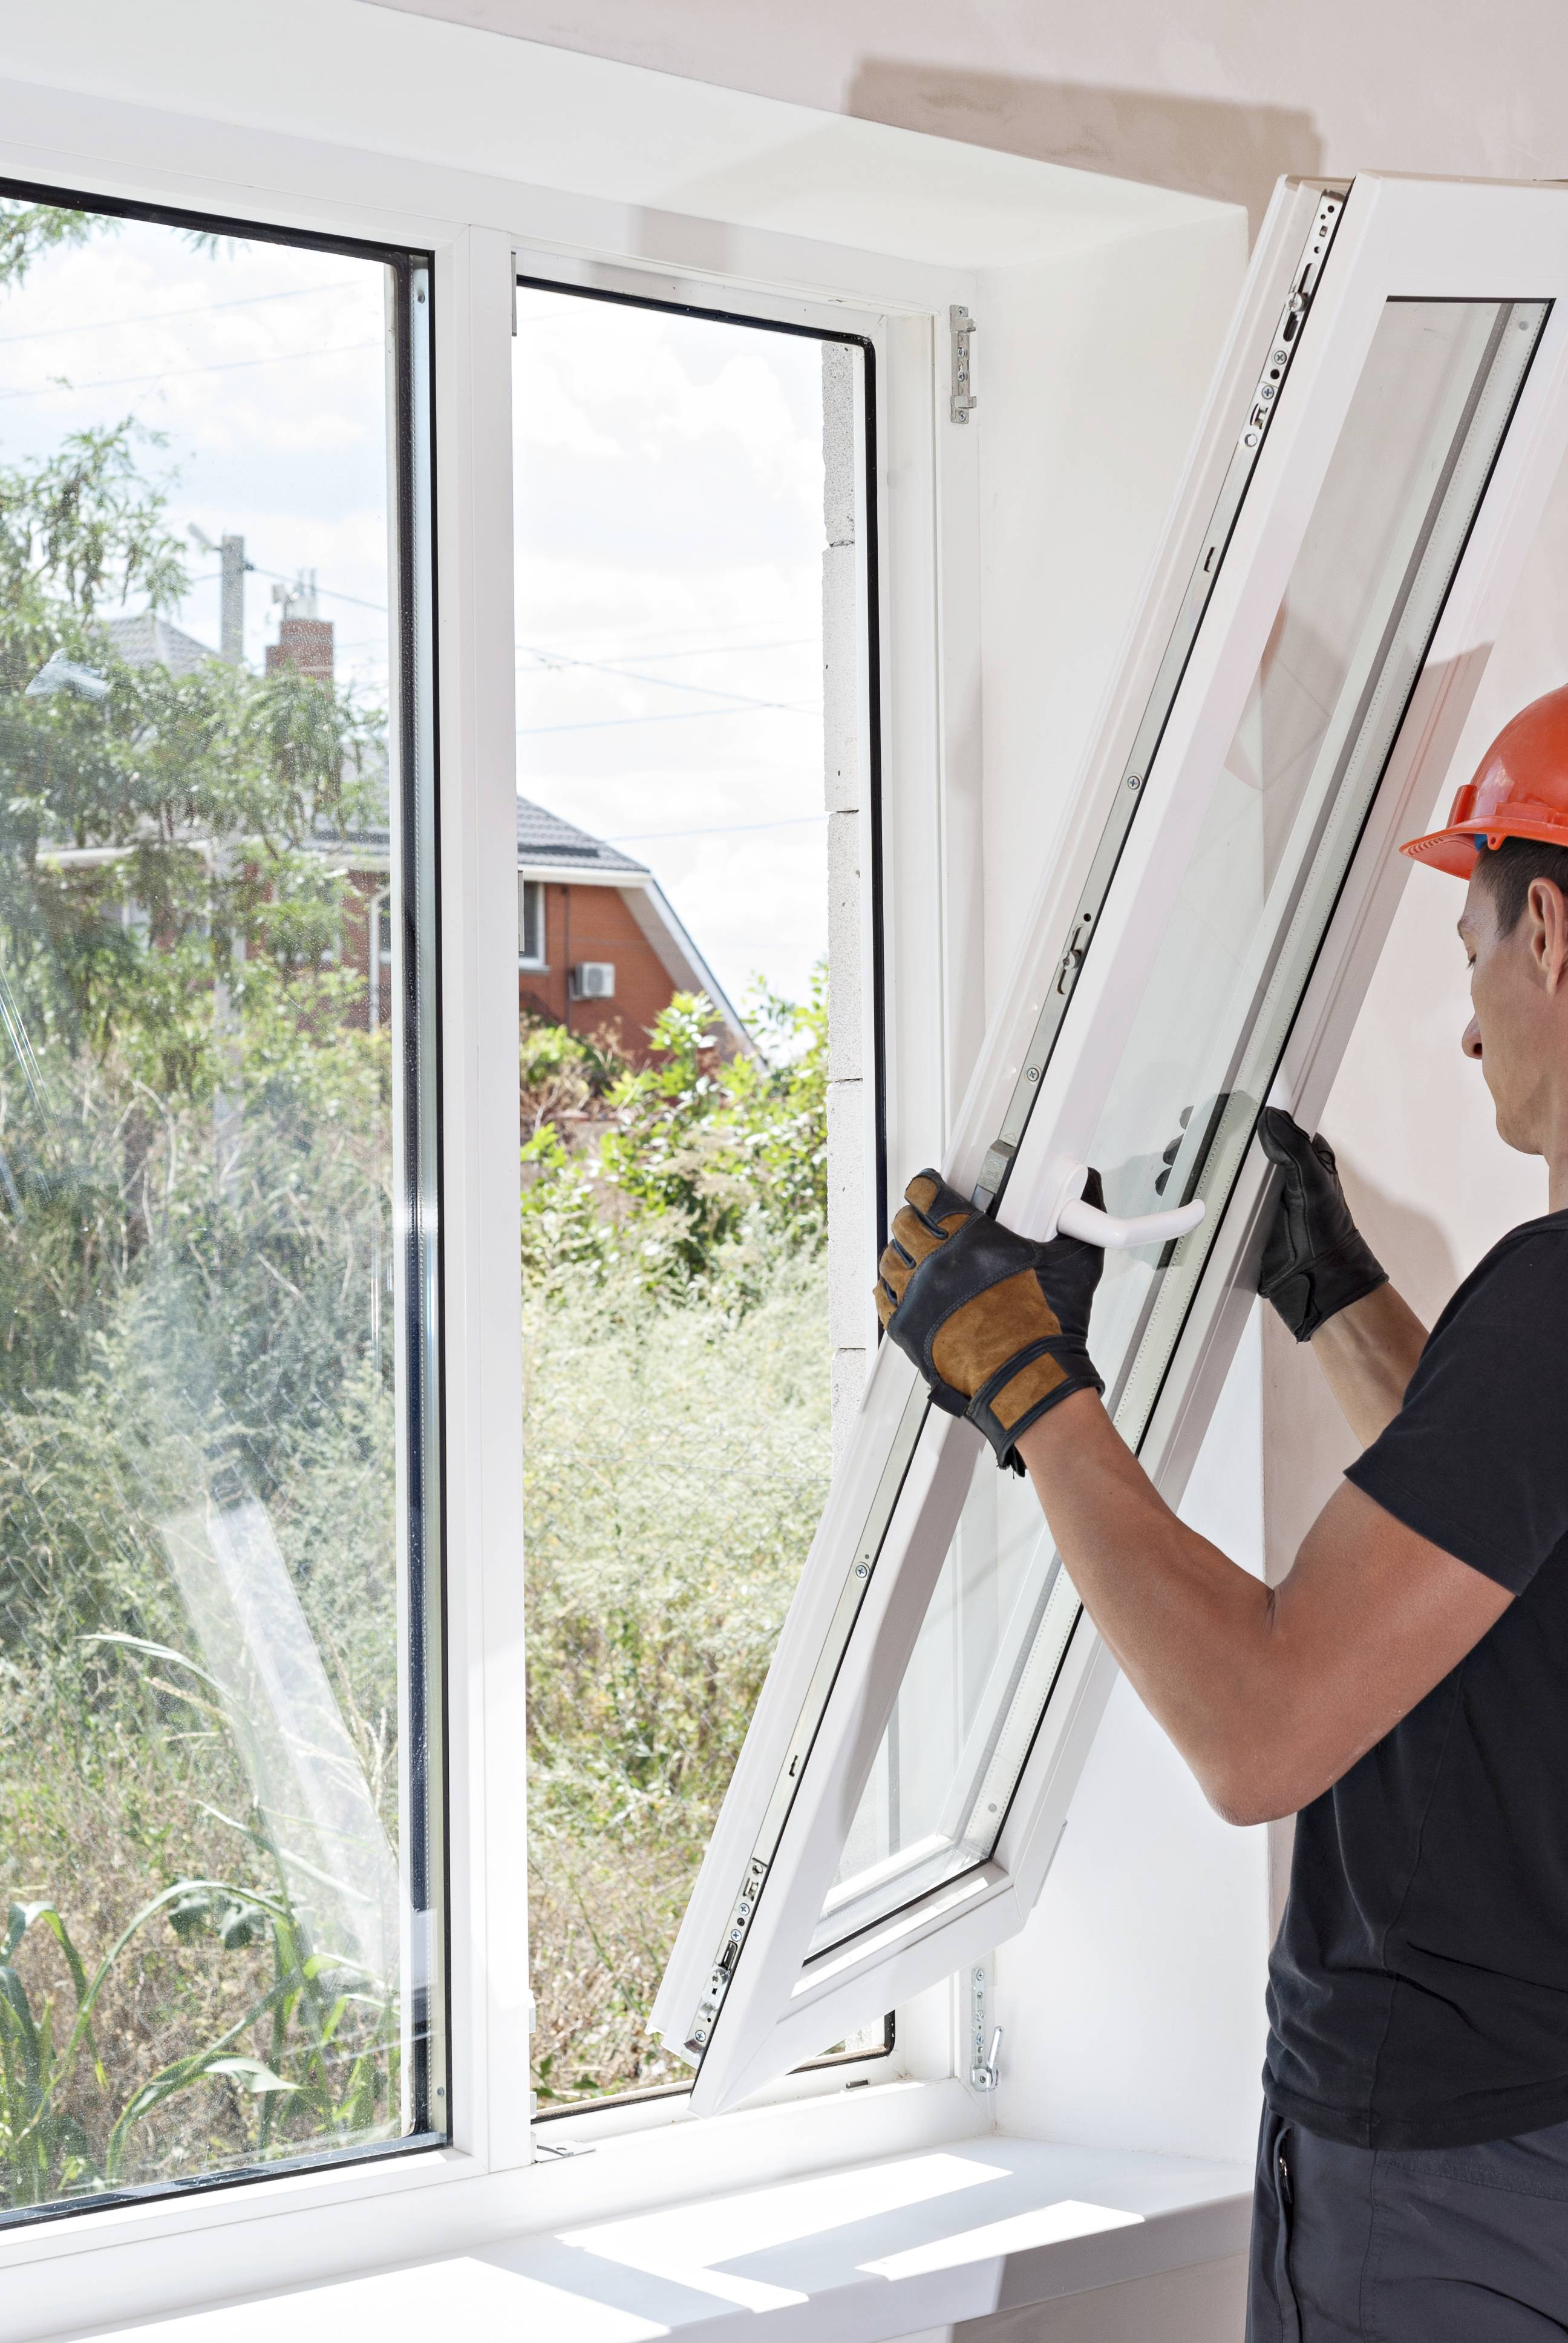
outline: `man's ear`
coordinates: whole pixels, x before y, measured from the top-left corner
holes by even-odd
[[[1528,942],[1533,960],[1543,978],[1548,994],[1568,990],[1568,903],[1561,888],[1550,879],[1539,878],[1532,882],[1527,899]]]

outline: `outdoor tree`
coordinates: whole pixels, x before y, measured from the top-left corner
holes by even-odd
[[[264,1513],[387,1842],[397,1842],[397,1422],[391,1334],[391,1046],[365,1019],[365,974],[344,961],[349,840],[387,829],[385,713],[331,681],[207,659],[185,674],[118,657],[109,619],[124,608],[174,612],[188,588],[166,446],[127,417],[0,466],[0,2197],[20,2205],[387,2134],[399,2122],[397,1980],[347,1963],[301,1910],[235,1729],[235,1694],[204,1651],[170,1561],[170,1526],[205,1507]],[[754,1048],[725,1057],[704,999],[677,996],[634,1067],[598,1039],[525,1025],[519,1060],[533,1961],[541,2006],[537,2082],[547,2099],[671,2079],[646,2024],[665,1954],[748,1722],[828,1473],[825,994],[797,1006],[760,994],[749,1013]],[[82,215],[0,205],[0,295],[44,252],[102,229]]]

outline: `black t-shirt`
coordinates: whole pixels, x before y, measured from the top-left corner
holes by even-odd
[[[1512,1231],[1460,1287],[1432,1331],[1399,1413],[1347,1476],[1404,1525],[1511,1591],[1518,1598],[1452,1672],[1298,1820],[1289,1903],[1271,1959],[1265,2090],[1271,2107],[1324,2137],[1360,2147],[1437,2147],[1477,2144],[1568,2120],[1568,1210]]]

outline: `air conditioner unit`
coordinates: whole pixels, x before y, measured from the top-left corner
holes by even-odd
[[[615,964],[608,962],[583,962],[570,969],[570,991],[572,999],[582,1001],[608,1001],[613,999],[615,991]]]

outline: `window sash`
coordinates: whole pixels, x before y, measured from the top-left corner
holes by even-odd
[[[1357,854],[1291,1025],[1274,1094],[1315,1114],[1398,890],[1386,868],[1392,835],[1434,791],[1476,682],[1507,584],[1563,447],[1563,196],[1553,191],[1357,180],[1322,265],[1321,190],[1300,187],[1278,197],[1242,305],[1231,366],[1193,463],[1210,487],[1174,529],[1186,547],[1175,568],[1202,606],[1194,628],[1177,591],[1146,619],[1084,793],[1085,818],[1041,906],[950,1151],[947,1175],[983,1202],[995,1194],[1022,1132],[1009,1112],[1030,1067],[1039,1107],[1007,1212],[1024,1230],[1044,1226],[1068,1163],[1084,1159],[1219,765],[1232,738],[1378,325],[1391,299],[1492,301],[1498,283],[1516,285],[1547,321],[1382,777]],[[728,2107],[813,2043],[961,1965],[1021,1926],[1043,1882],[1114,1671],[1085,1620],[1073,1632],[1006,1823],[990,1857],[814,1958],[809,1946],[973,1469],[976,1439],[961,1423],[931,1417],[909,1362],[885,1345],[858,1433],[838,1477],[769,1686],[661,1994],[655,2021],[699,2063],[694,2107]],[[1168,1499],[1177,1502],[1248,1310],[1265,1182],[1254,1151],[1243,1162],[1144,1433],[1142,1457]],[[1277,410],[1257,402],[1287,300],[1304,294],[1311,304]],[[1066,970],[1067,999],[1053,1055],[1040,1052],[1041,1008]],[[1227,509],[1226,469],[1251,456],[1244,501]],[[1095,911],[1097,943],[1073,979],[1085,906]],[[1117,790],[1137,798],[1137,820],[1119,820]],[[1115,868],[1107,891],[1096,890],[1095,857]]]

